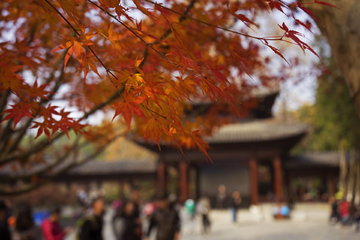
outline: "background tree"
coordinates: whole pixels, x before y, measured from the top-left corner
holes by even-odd
[[[316,90],[315,104],[304,106],[297,111],[298,116],[301,120],[310,124],[312,128],[312,132],[302,144],[298,150],[307,152],[310,151],[338,151],[340,158],[340,190],[344,192],[349,199],[360,201],[360,169],[359,154],[356,150],[360,148],[360,131],[359,127],[360,121],[351,97],[344,79],[338,67],[332,59],[329,59],[327,65],[328,70],[323,72],[317,81],[318,86]]]
[[[360,69],[359,71],[360,61],[359,57],[360,51],[360,18],[358,13],[360,9],[360,2],[355,0],[329,0],[325,3],[334,5],[342,11],[334,11],[325,5],[315,4],[309,5],[309,9],[314,13],[314,18],[318,19],[317,24],[322,33],[326,37],[331,48],[332,54],[338,64],[351,96],[351,100],[355,105],[358,117],[360,117]],[[360,169],[360,160],[355,161],[355,154],[352,154],[352,158],[351,162],[358,165]],[[342,176],[346,175],[346,168],[345,164],[342,164]],[[360,200],[360,186],[357,189]],[[345,181],[343,179],[341,185],[345,185]],[[357,176],[360,176],[360,170],[358,170]],[[344,163],[346,157],[342,157]],[[350,166],[350,169],[354,169],[354,166]],[[303,3],[307,1],[302,0]]]
[[[333,56],[334,56],[343,75],[350,92],[351,98],[355,105],[360,118],[360,57],[359,59],[360,51],[360,18],[359,14],[360,8],[360,2],[356,0],[327,0],[326,2],[340,8],[341,10],[334,8],[330,8],[325,5],[317,4],[313,4],[307,5],[311,11],[315,14],[316,19],[318,19],[317,24],[323,34],[327,39],[332,51]],[[301,2],[309,2],[303,0]]]
[[[301,107],[297,112],[299,119],[312,125],[313,130],[306,141],[304,143],[304,151],[337,151],[342,146],[348,150],[352,148],[356,149],[359,148],[360,130],[357,126],[360,124],[360,121],[358,117],[350,95],[344,79],[339,69],[332,59],[327,66],[329,70],[322,73],[317,80],[317,86],[314,104]]]
[[[161,140],[178,147],[197,148],[206,155],[207,144],[200,139],[202,135],[211,133],[213,127],[222,123],[217,117],[216,109],[204,117],[185,118],[185,110],[191,109],[191,101],[201,101],[208,99],[227,103],[234,113],[239,113],[238,109],[243,99],[250,95],[252,89],[262,85],[272,86],[274,79],[280,81],[286,79],[286,66],[296,64],[295,60],[287,59],[275,68],[274,58],[264,57],[262,53],[267,50],[285,59],[280,51],[271,44],[276,41],[286,42],[316,54],[310,46],[302,40],[304,35],[288,27],[286,23],[279,24],[282,34],[278,36],[267,37],[250,35],[257,25],[254,21],[259,13],[270,11],[286,15],[289,21],[310,30],[311,26],[308,21],[300,21],[295,14],[297,10],[308,12],[305,6],[270,0],[225,1],[211,0],[169,1],[158,3],[147,0],[122,1],[118,0],[36,0],[28,1],[15,0],[1,2],[0,30],[1,34],[0,71],[0,163],[11,175],[2,178],[2,182],[22,180],[20,185],[0,188],[0,195],[12,195],[32,190],[72,167],[90,160],[102,151],[108,143],[127,132],[122,128],[117,128],[108,121],[92,128],[90,119],[100,118],[99,109],[105,115],[122,116],[129,130],[133,129],[135,135],[157,143]],[[61,138],[68,137],[71,132],[82,135],[86,140],[76,137],[57,145]],[[79,154],[79,150],[92,143],[94,151],[86,155]],[[36,141],[23,142],[32,131],[36,132]],[[46,151],[54,145],[53,151]],[[282,69],[277,73],[274,69]]]

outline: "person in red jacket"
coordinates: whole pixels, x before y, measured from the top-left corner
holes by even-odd
[[[55,207],[51,212],[49,218],[44,220],[42,226],[43,235],[45,240],[62,240],[65,236],[66,234],[70,232],[69,228],[64,229],[60,226],[59,221],[61,211],[60,207]]]
[[[343,199],[342,203],[340,205],[340,210],[341,220],[343,225],[347,225],[348,224],[349,216],[350,218],[349,211],[349,202],[345,199]]]

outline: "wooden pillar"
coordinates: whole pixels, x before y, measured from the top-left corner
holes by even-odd
[[[330,196],[334,196],[336,192],[336,187],[335,178],[333,174],[329,174],[328,177],[329,194]]]
[[[66,181],[65,184],[66,191],[70,191],[71,189],[71,182],[70,181]]]
[[[275,194],[277,198],[278,201],[283,201],[283,183],[282,170],[281,161],[280,157],[275,157],[273,160],[274,178],[274,186]]]
[[[180,196],[180,200],[182,203],[186,201],[189,197],[189,189],[188,174],[189,168],[188,164],[184,159],[183,161],[179,162],[179,178]]]
[[[102,190],[103,184],[103,182],[101,181],[96,181],[96,191],[98,191]]]
[[[167,187],[166,170],[166,166],[165,162],[161,161],[158,163],[157,172],[157,192],[163,192],[163,193],[167,192]]]
[[[124,187],[124,181],[122,180],[123,181],[119,181],[119,186],[118,184],[119,190],[119,197],[120,199],[124,199],[125,198]]]
[[[198,200],[201,196],[199,195],[201,194],[200,187],[200,177],[201,175],[200,166],[196,166],[196,184],[195,182],[196,188],[196,197]]]
[[[257,160],[254,158],[252,158],[249,163],[250,173],[250,178],[251,196],[252,203],[253,205],[257,205],[259,204],[258,195],[258,177],[257,164]]]
[[[292,202],[294,198],[293,194],[292,196],[291,187],[291,182],[290,173],[289,175],[286,171],[285,179],[286,183],[285,182],[286,188],[286,194],[287,200],[288,202]]]

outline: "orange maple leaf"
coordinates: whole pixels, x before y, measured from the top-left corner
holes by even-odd
[[[128,126],[129,131],[130,131],[130,127],[132,116],[132,114],[139,116],[147,122],[147,120],[144,114],[142,109],[138,106],[148,98],[141,96],[134,97],[136,91],[134,91],[129,94],[125,93],[124,101],[118,103],[113,105],[113,106],[117,107],[114,116],[112,120],[117,116],[122,113],[124,119]]]
[[[85,51],[83,47],[91,46],[94,45],[92,41],[90,39],[98,33],[94,33],[88,32],[89,33],[84,33],[85,29],[82,29],[80,36],[78,38],[74,37],[70,37],[64,36],[62,37],[68,40],[68,41],[51,51],[52,52],[63,49],[67,49],[66,52],[64,68],[66,68],[67,63],[73,53],[75,53],[75,57],[79,63],[80,64],[78,70],[80,70],[84,68],[84,72],[85,78],[88,71],[88,65],[97,75],[99,75],[97,71],[94,71],[96,67],[93,62],[89,59],[85,60]],[[84,67],[85,64],[85,69]]]

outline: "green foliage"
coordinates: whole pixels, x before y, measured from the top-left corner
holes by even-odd
[[[318,86],[316,92],[316,102],[311,106],[304,106],[297,111],[299,119],[310,124],[312,128],[312,132],[302,145],[300,146],[301,150],[314,151],[325,151],[338,150],[340,146],[344,147],[346,149],[355,148],[359,146],[360,135],[359,120],[355,108],[344,80],[339,70],[335,65],[333,61],[330,61],[329,66],[330,72],[323,73],[318,79]]]

